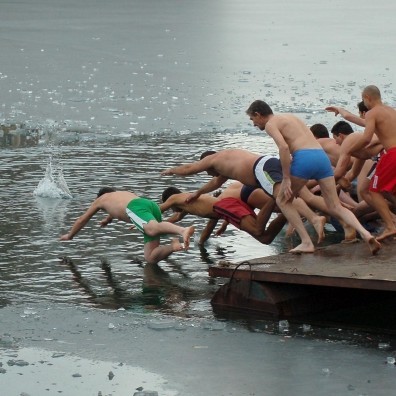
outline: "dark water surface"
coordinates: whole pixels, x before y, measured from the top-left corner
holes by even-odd
[[[207,277],[208,266],[220,259],[235,260],[276,253],[285,247],[280,240],[269,246],[262,245],[237,230],[230,230],[225,237],[212,239],[204,250],[193,243],[190,251],[176,254],[158,266],[143,266],[143,237],[136,231],[129,231],[127,224],[119,223],[101,229],[98,225],[104,214],[98,213],[84,229],[70,242],[59,242],[58,237],[69,230],[74,220],[87,209],[100,187],[107,185],[134,191],[159,202],[163,189],[170,185],[175,185],[186,191],[192,191],[209,178],[204,175],[181,178],[160,176],[160,171],[170,166],[197,158],[201,152],[209,148],[233,147],[238,146],[250,146],[259,140],[265,145],[264,137],[258,134],[252,137],[247,134],[203,133],[183,136],[133,137],[106,142],[86,141],[82,132],[77,144],[58,143],[57,147],[46,144],[38,147],[22,149],[3,149],[3,153],[13,159],[2,164],[0,172],[11,177],[0,179],[4,198],[13,205],[5,205],[1,213],[4,239],[1,244],[1,267],[2,279],[0,285],[1,299],[10,300],[9,291],[13,290],[11,301],[28,303],[41,300],[137,309],[153,304],[184,315],[193,310],[209,313],[208,299],[218,285],[218,281]],[[60,179],[57,170],[63,165],[63,175],[73,198],[49,198]],[[205,220],[188,216],[182,224],[195,224],[199,233],[205,225]],[[32,194],[43,180],[45,181],[37,195]]]

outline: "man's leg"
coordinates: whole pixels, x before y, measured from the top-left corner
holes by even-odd
[[[324,227],[326,223],[326,216],[320,216],[316,213],[311,210],[302,198],[295,198],[292,203],[295,207],[301,216],[306,218],[312,225],[317,233],[318,237],[317,244],[321,243],[323,240],[325,235],[324,231]]]
[[[307,205],[316,209],[322,212],[330,215],[328,208],[323,196],[319,196],[312,194],[305,185],[299,192],[299,197],[303,199],[307,204]],[[356,240],[356,230],[352,227],[346,224],[345,222],[341,221],[341,224],[344,230],[344,241],[348,242]]]
[[[144,248],[144,256],[146,261],[150,264],[156,264],[160,261],[167,258],[167,257],[174,252],[183,250],[183,246],[177,238],[173,238],[170,244],[166,245],[160,245],[160,241],[156,240],[145,243]]]
[[[389,207],[388,201],[385,198],[381,193],[370,191],[371,200],[371,204],[378,213],[384,223],[384,229],[382,233],[376,239],[380,241],[390,237],[396,235],[396,227],[393,220],[394,217]]]
[[[286,218],[282,215],[277,216],[270,224],[266,230],[258,232],[257,222],[257,218],[250,215],[243,217],[240,224],[240,229],[248,233],[258,241],[264,244],[270,244],[279,233],[282,229],[286,222]]]
[[[195,230],[194,226],[187,227],[183,227],[166,221],[158,222],[154,220],[150,220],[148,223],[143,226],[144,231],[147,235],[151,236],[155,236],[165,234],[173,234],[182,236],[185,250],[189,249],[190,240]]]
[[[338,197],[335,182],[334,177],[328,177],[320,180],[319,182],[324,200],[325,200],[328,212],[333,216],[339,219],[355,229],[361,236],[364,241],[368,244],[372,254],[376,254],[381,246],[377,240],[367,231],[357,219],[355,215],[348,209],[342,206]]]
[[[311,253],[315,251],[315,248],[309,235],[301,219],[300,215],[290,199],[286,199],[281,188],[276,200],[278,206],[290,224],[295,229],[301,240],[301,244],[289,251],[292,253]],[[291,177],[291,188],[294,195],[296,195],[305,185],[307,181],[301,178]]]

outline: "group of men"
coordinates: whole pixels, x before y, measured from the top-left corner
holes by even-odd
[[[114,219],[131,223],[144,234],[144,254],[147,262],[156,263],[176,251],[187,250],[195,230],[193,226],[183,227],[174,224],[189,213],[209,220],[200,237],[201,245],[208,239],[220,219],[225,221],[217,233],[221,233],[229,222],[265,244],[270,244],[286,223],[299,235],[301,243],[289,252],[294,253],[311,253],[315,251],[315,246],[304,225],[302,218],[308,219],[318,235],[318,243],[323,240],[327,215],[338,220],[344,230],[346,243],[355,240],[357,232],[374,256],[381,248],[380,240],[396,236],[396,228],[392,209],[396,203],[396,175],[394,171],[396,162],[396,110],[382,103],[380,91],[376,86],[371,85],[364,88],[362,95],[362,105],[366,107],[364,118],[360,118],[339,107],[330,107],[326,109],[364,127],[364,132],[338,138],[341,134],[334,127],[333,138],[315,136],[315,128],[309,128],[302,120],[291,114],[275,114],[267,103],[257,99],[250,105],[246,112],[254,126],[264,131],[273,139],[279,150],[279,156],[261,156],[242,149],[231,149],[203,152],[199,161],[178,166],[163,171],[161,175],[177,175],[184,176],[205,172],[213,178],[193,193],[185,193],[174,187],[167,188],[163,193],[161,205],[127,191],[118,191],[108,188],[101,189],[97,198],[90,207],[74,224],[69,233],[61,236],[61,240],[70,240],[81,230],[93,215],[101,209],[109,214],[100,224],[104,227]],[[369,208],[383,220],[385,230],[375,238],[362,224],[354,213]],[[345,190],[359,174],[370,177],[361,177],[359,188],[361,203],[352,208],[339,194],[337,183]],[[169,245],[160,245],[161,234],[176,234]],[[166,221],[162,221],[162,213],[170,209],[174,210],[174,215]],[[233,181],[217,196],[211,194],[229,180]],[[315,195],[308,186],[314,182],[321,193]],[[378,163],[369,162],[376,154],[381,154]],[[278,212],[277,216],[270,222],[273,212]]]

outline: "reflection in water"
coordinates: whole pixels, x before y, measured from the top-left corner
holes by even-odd
[[[186,310],[188,305],[188,299],[191,299],[194,292],[176,281],[165,271],[157,264],[146,264],[143,269],[143,277],[140,290],[135,289],[131,290],[129,285],[121,279],[119,275],[113,273],[110,263],[105,259],[101,259],[101,267],[106,285],[101,284],[99,288],[87,279],[79,269],[75,261],[68,257],[62,257],[60,264],[68,266],[73,276],[73,280],[77,285],[80,291],[85,294],[91,303],[101,308],[116,309],[123,308],[129,310],[140,310],[142,306],[146,309],[158,308],[169,313],[180,315],[182,311]],[[180,274],[182,278],[189,277],[176,264],[172,266],[176,273]]]

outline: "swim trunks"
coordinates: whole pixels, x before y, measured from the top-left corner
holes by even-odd
[[[260,187],[245,185],[243,185],[241,189],[240,196],[241,201],[246,202],[244,203],[248,204],[248,200],[253,191]]]
[[[253,171],[255,175],[256,181],[261,188],[269,195],[273,198],[273,189],[275,184],[282,182],[283,177],[281,164],[279,158],[271,156],[263,156],[258,159],[254,164]]]
[[[213,211],[221,218],[227,221],[231,224],[240,229],[240,224],[243,218],[250,215],[256,217],[254,210],[248,205],[242,201],[238,199],[231,197],[227,197],[216,202],[213,206]]]
[[[394,194],[396,193],[396,175],[395,171],[396,163],[396,147],[393,147],[385,152],[380,158],[376,168],[375,174],[371,180],[370,189],[368,190],[375,192],[388,192]]]
[[[144,236],[144,243],[160,239],[159,235],[155,236],[151,236],[147,235],[144,231],[144,225],[148,223],[149,221],[154,220],[158,222],[162,222],[162,216],[161,211],[158,205],[154,202],[148,199],[144,198],[137,198],[130,201],[126,208],[126,212],[131,221]]]
[[[305,180],[315,179],[316,180],[320,180],[329,177],[334,176],[334,174],[329,157],[327,155],[323,149],[301,149],[294,152],[290,170],[291,175]]]

